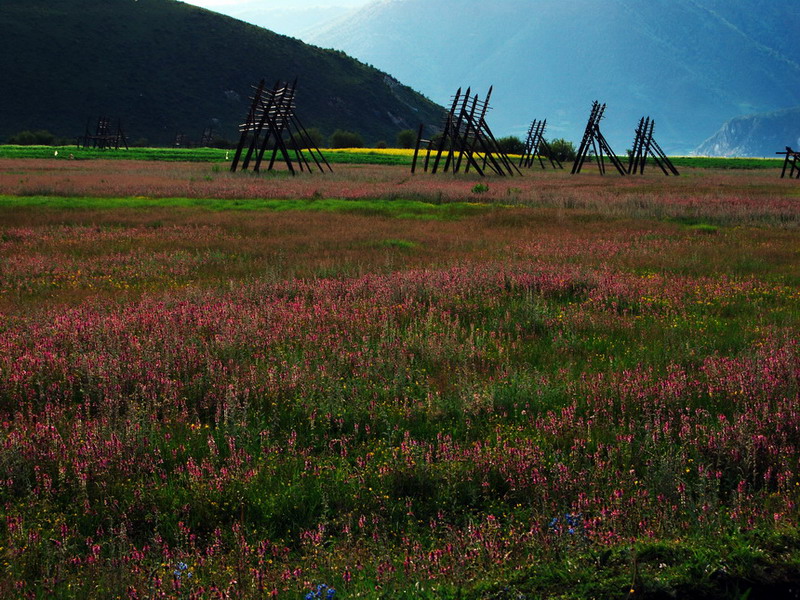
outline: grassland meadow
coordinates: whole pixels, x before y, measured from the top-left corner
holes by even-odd
[[[453,599],[787,597],[800,581],[800,334],[800,188],[773,170],[684,169],[682,177],[606,177],[538,171],[508,179],[408,173],[406,165],[340,164],[333,175],[229,174],[221,163],[0,158],[0,596],[7,598],[449,598]]]

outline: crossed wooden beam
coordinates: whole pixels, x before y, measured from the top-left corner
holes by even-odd
[[[671,174],[676,176],[680,175],[678,171],[653,137],[655,122],[649,117],[642,117],[640,120],[636,130],[633,148],[629,156],[629,161],[627,169],[627,174],[643,174],[649,156],[667,177]]]
[[[781,174],[781,178],[785,178],[788,168],[790,178],[800,179],[800,152],[794,150],[787,145],[784,152],[775,152],[779,155],[785,155],[785,158]]]
[[[119,149],[122,144],[128,149],[127,139],[121,125],[121,121],[118,121],[116,130],[112,129],[111,119],[101,115],[97,120],[94,133],[90,133],[90,128],[91,116],[87,121],[84,135],[78,138],[78,147],[88,148],[90,147],[103,149],[112,148]]]
[[[546,168],[544,158],[547,158],[553,168],[563,169],[561,162],[555,157],[549,145],[544,137],[547,122],[546,119],[542,121],[534,120],[531,124],[528,131],[525,147],[518,166],[529,168],[538,160],[542,169]]]
[[[576,174],[580,172],[591,151],[596,156],[601,175],[606,174],[604,154],[621,175],[626,175],[626,171],[621,162],[612,149],[600,130],[600,123],[607,105],[594,101],[583,137],[574,161],[571,173]]]
[[[323,165],[332,172],[331,167],[309,135],[297,116],[295,110],[295,96],[297,80],[290,84],[277,81],[271,90],[266,88],[263,78],[255,89],[246,122],[239,127],[241,135],[231,166],[231,171],[235,172],[241,163],[241,170],[247,171],[253,161],[253,171],[258,172],[272,141],[272,150],[267,169],[272,171],[279,153],[292,175],[296,175],[295,162],[301,172],[306,169],[311,173],[312,167],[308,157],[309,155],[318,169],[324,173]]]
[[[460,87],[453,98],[451,108],[444,121],[440,137],[436,140],[423,138],[424,126],[420,124],[410,172],[415,173],[421,147],[425,147],[424,171],[428,171],[429,166],[434,174],[441,168],[446,172],[459,173],[463,164],[465,174],[472,168],[480,175],[484,177],[489,170],[500,176],[522,174],[517,167],[500,148],[486,120],[490,100],[493,88],[491,86],[485,99],[481,101],[476,93],[473,97],[469,87],[463,95]]]

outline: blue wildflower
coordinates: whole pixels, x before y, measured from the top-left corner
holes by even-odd
[[[571,535],[581,532],[583,528],[582,513],[564,513],[563,520],[558,517],[553,517],[547,527],[554,533],[558,533],[563,530],[559,529],[559,524],[563,522],[565,526],[564,531]]]
[[[188,566],[185,562],[180,562],[176,564],[176,567],[173,572],[173,576],[177,579],[180,579],[185,574],[187,578],[191,578],[193,574],[191,571],[188,571]]]
[[[318,584],[315,591],[307,593],[304,600],[332,600],[335,596],[336,590],[330,587],[325,584]]]

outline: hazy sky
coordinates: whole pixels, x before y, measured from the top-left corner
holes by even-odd
[[[184,0],[185,2],[237,18],[283,34],[298,37],[306,30],[344,14],[348,11],[368,3],[371,0]]]
[[[331,7],[332,6],[356,6],[365,4],[370,0],[190,0],[192,1],[185,0],[187,3],[222,12],[226,6],[247,6],[251,8],[255,8],[267,10],[284,10],[288,8]]]

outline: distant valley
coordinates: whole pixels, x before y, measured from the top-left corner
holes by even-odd
[[[492,85],[496,86],[490,122],[496,133],[523,135],[530,120],[548,118],[548,136],[580,139],[592,101],[597,99],[608,104],[602,130],[620,155],[632,142],[635,124],[642,115],[656,120],[656,139],[671,153],[689,153],[714,134],[725,121],[743,115],[780,110],[800,105],[800,13],[792,3],[778,3],[771,0],[626,0],[573,0],[568,3],[557,0],[385,0],[374,2],[353,15],[321,27],[306,39],[319,46],[336,48],[390,73],[443,105],[460,85],[483,93]]]

